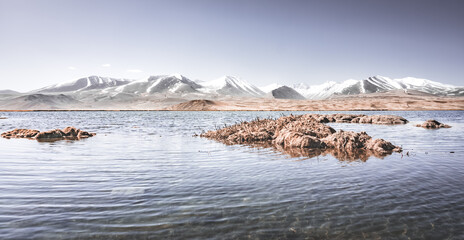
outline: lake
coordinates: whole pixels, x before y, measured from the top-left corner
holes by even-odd
[[[0,112],[0,131],[4,132],[16,128],[29,128],[43,130],[73,126],[98,134],[94,137],[78,141],[39,142],[25,139],[0,139],[0,239],[364,239],[464,239],[464,111],[348,112],[359,114],[392,114],[405,117],[411,123],[394,126],[332,123],[328,124],[336,129],[364,131],[375,138],[381,138],[403,147],[403,153],[394,153],[383,158],[371,157],[365,161],[342,161],[329,154],[310,157],[294,157],[270,148],[259,148],[237,145],[227,145],[192,135],[241,121],[292,114],[317,113],[321,112],[161,112],[135,111],[125,112],[84,111],[80,112]],[[413,126],[428,119],[435,119],[453,127],[448,129],[428,130]]]

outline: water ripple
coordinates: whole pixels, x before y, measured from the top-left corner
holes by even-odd
[[[80,141],[63,141],[44,143],[21,139],[0,139],[0,239],[199,239],[216,238],[287,239],[374,239],[378,238],[397,239],[464,239],[464,144],[462,140],[464,125],[463,112],[445,112],[393,112],[410,120],[409,124],[398,126],[384,126],[360,124],[330,124],[337,129],[364,131],[375,138],[383,138],[403,147],[403,154],[394,154],[381,159],[371,157],[366,161],[342,162],[329,155],[313,157],[292,157],[269,148],[242,146],[228,146],[206,139],[191,137],[195,133],[244,120],[281,116],[282,112],[45,112],[1,113],[9,119],[2,120],[0,127],[1,132],[17,128],[31,128],[43,130],[73,126],[98,133],[96,137]],[[414,127],[414,123],[432,118],[454,127],[450,129],[428,130]],[[377,111],[363,114],[379,114]]]

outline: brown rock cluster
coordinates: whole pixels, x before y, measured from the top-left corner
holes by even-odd
[[[331,122],[342,123],[351,123],[374,124],[393,125],[400,124],[405,124],[409,121],[400,116],[390,115],[374,115],[352,114],[331,114],[327,115],[315,114],[307,114],[306,117],[312,118],[321,123],[327,123]]]
[[[36,130],[26,129],[14,129],[14,130],[2,133],[1,136],[5,138],[33,138],[41,131]]]
[[[341,130],[337,132],[331,127],[322,123],[331,122],[360,122],[360,121],[378,124],[402,124],[408,121],[404,118],[395,116],[373,116],[341,114],[329,115],[308,114],[296,116],[292,115],[275,119],[259,119],[249,122],[242,122],[237,124],[213,131],[209,131],[199,136],[216,140],[228,144],[248,144],[255,145],[261,143],[265,145],[271,145],[281,150],[288,151],[294,151],[290,149],[302,149],[319,150],[324,152],[328,150],[336,150],[337,154],[342,155],[355,155],[360,153],[372,153],[377,156],[385,155],[394,152],[400,152],[401,148],[393,145],[389,142],[382,139],[374,139],[364,132],[359,133]],[[346,153],[337,153],[341,151]]]
[[[58,129],[41,132],[37,130],[25,129],[15,129],[11,131],[5,132],[0,135],[4,138],[22,138],[35,139],[39,141],[43,141],[64,140],[66,139],[71,140],[79,140],[79,139],[91,137],[96,135],[96,133],[91,133],[77,129],[74,127],[67,127],[63,129]]]
[[[448,128],[451,128],[451,126],[441,123],[435,120],[431,119],[432,120],[428,120],[421,124],[416,125],[416,127],[422,127],[428,129]]]

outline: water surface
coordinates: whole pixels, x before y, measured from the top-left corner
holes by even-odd
[[[291,112],[31,112],[1,113],[0,132],[22,127],[43,130],[72,126],[98,133],[95,137],[78,141],[41,142],[23,139],[0,139],[0,239],[208,239],[248,239],[296,238],[307,239],[464,239],[464,111],[419,112],[386,112],[407,118],[411,124],[393,126],[331,123],[335,129],[363,131],[376,138],[382,138],[404,148],[403,154],[395,153],[380,159],[373,156],[366,161],[341,161],[330,155],[311,157],[293,157],[270,148],[255,148],[237,145],[229,146],[191,135],[243,120],[251,120],[257,117],[278,117]],[[435,119],[454,127],[448,129],[428,130],[412,126],[427,119]],[[364,112],[364,114],[385,114],[385,112]],[[307,112],[292,112],[299,115]]]

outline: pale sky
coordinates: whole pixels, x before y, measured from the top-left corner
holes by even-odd
[[[212,80],[224,75],[238,76],[260,87],[275,82],[288,85],[303,82],[309,85],[320,84],[327,81],[342,81],[348,79],[363,79],[370,76],[379,75],[395,78],[412,77],[424,78],[449,84],[464,85],[464,0],[395,0],[383,1],[361,0],[321,0],[317,1],[285,0],[170,0],[166,1],[146,0],[0,0],[0,89],[27,91],[53,84],[92,75],[121,78],[139,79],[151,75],[179,73],[191,79]]]

